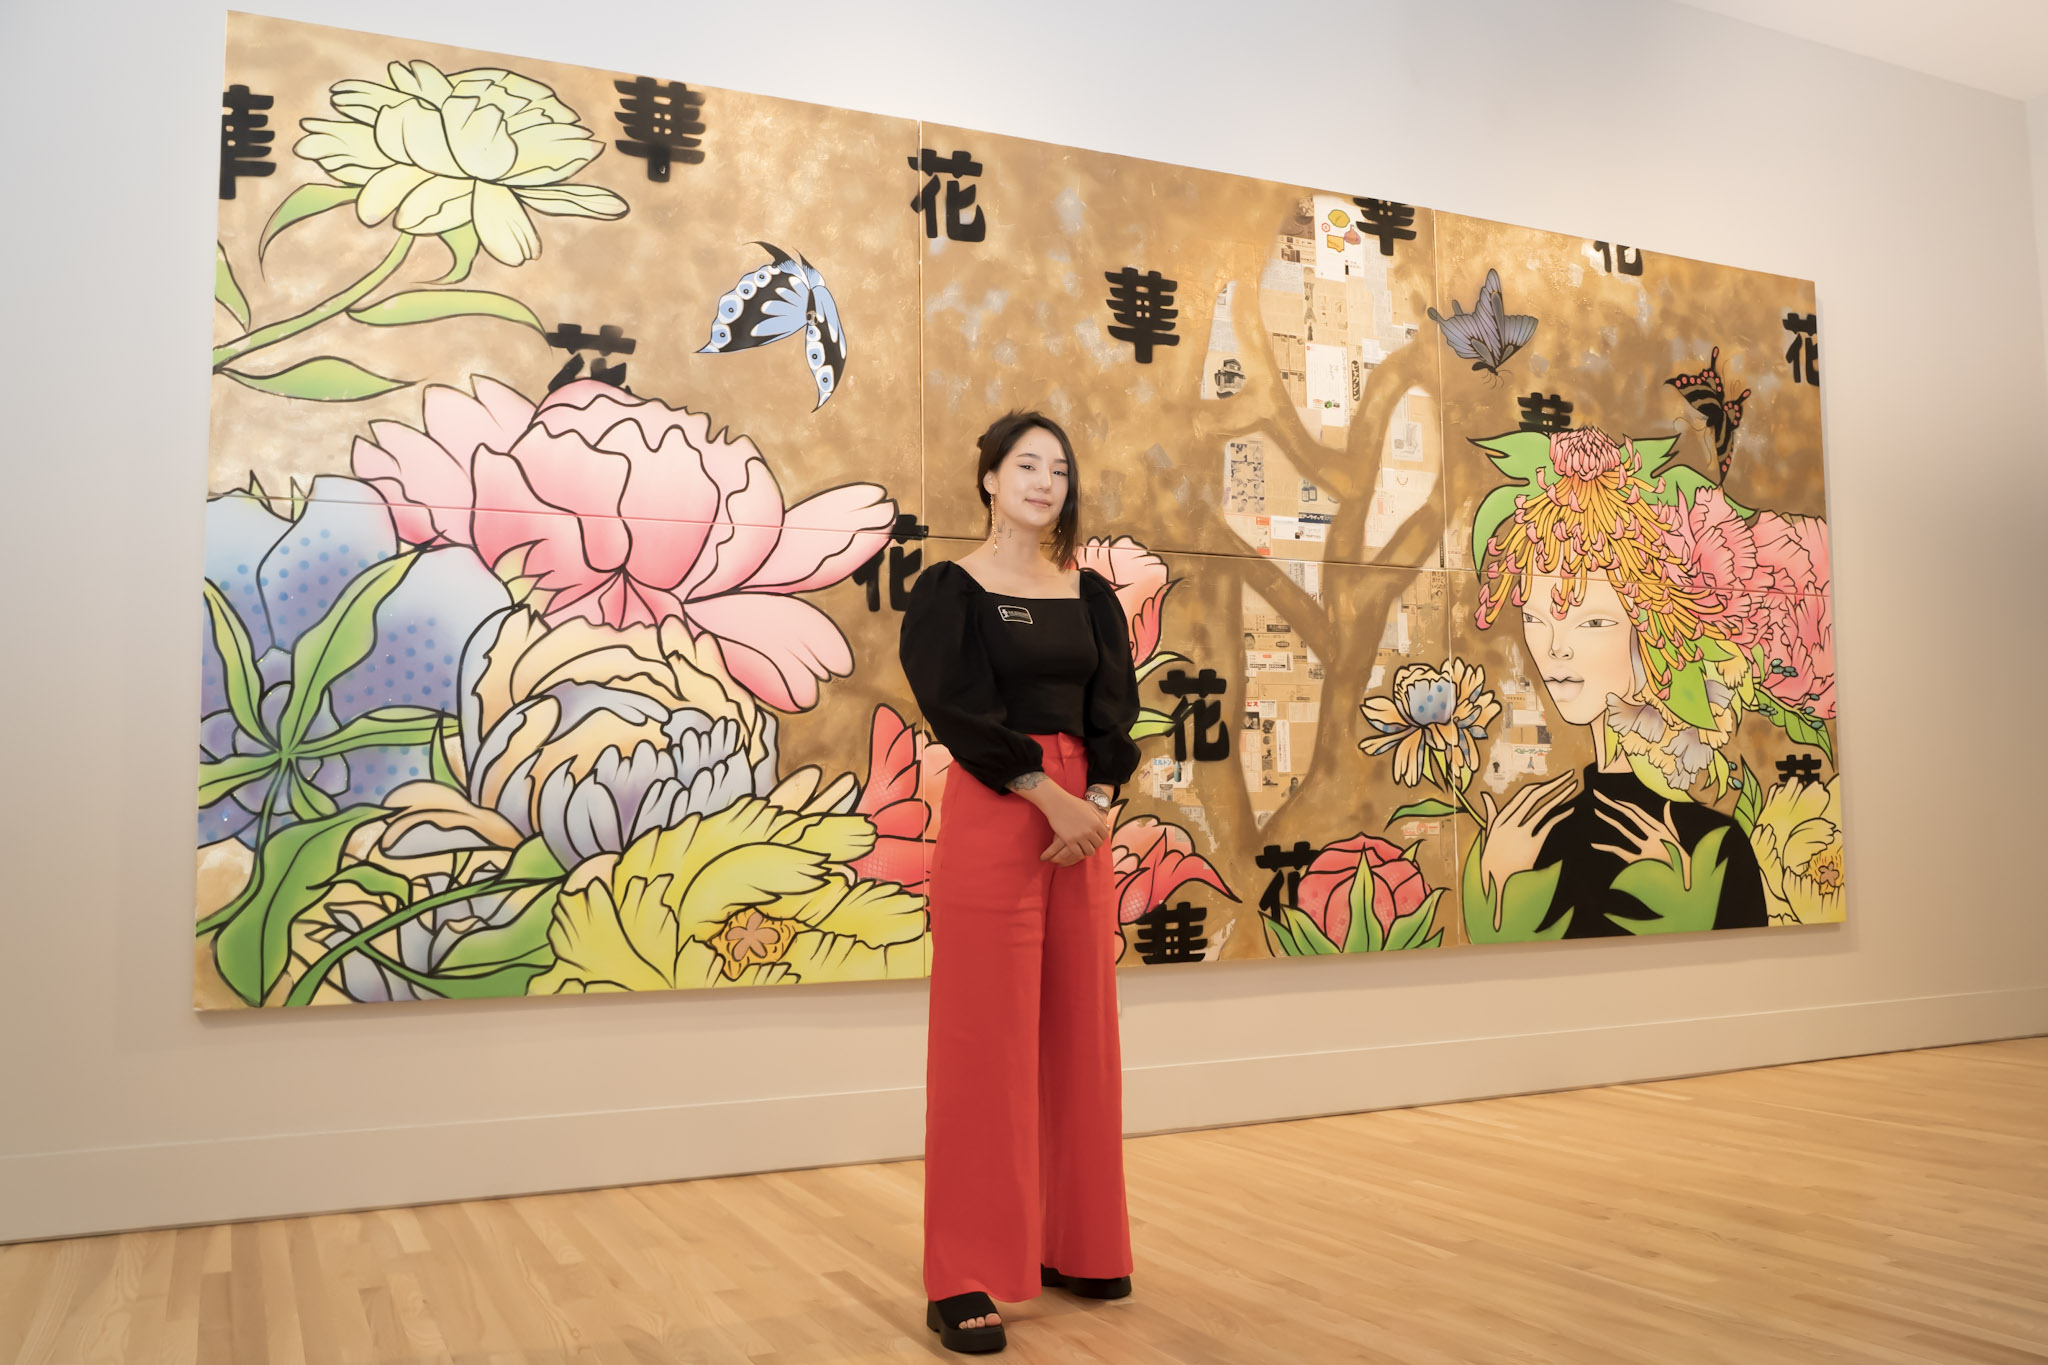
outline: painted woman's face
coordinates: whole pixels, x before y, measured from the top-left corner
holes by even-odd
[[[995,512],[1011,524],[1043,533],[1055,525],[1068,494],[1070,471],[1057,437],[1042,428],[1030,427],[1017,439],[996,469],[984,478],[992,494]]]
[[[1626,697],[1635,690],[1635,634],[1616,591],[1603,574],[1589,574],[1583,599],[1561,619],[1552,613],[1552,593],[1560,584],[1555,576],[1533,577],[1522,616],[1525,641],[1553,702],[1567,723],[1589,726],[1605,712],[1609,695]]]

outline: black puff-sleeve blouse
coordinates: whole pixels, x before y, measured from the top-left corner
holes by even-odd
[[[1140,711],[1126,616],[1110,582],[1091,569],[1080,570],[1080,598],[1018,598],[992,593],[956,563],[941,560],[923,571],[913,585],[902,621],[899,655],[906,679],[933,734],[967,772],[998,793],[1017,777],[1043,768],[1042,752],[1030,735],[1063,732],[1082,738],[1087,753],[1087,782],[1119,787],[1135,772],[1140,751],[1128,734]]]

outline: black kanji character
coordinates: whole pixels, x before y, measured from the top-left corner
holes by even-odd
[[[1173,346],[1179,342],[1174,323],[1179,311],[1171,306],[1178,283],[1155,270],[1140,274],[1134,266],[1126,266],[1118,272],[1105,272],[1105,278],[1111,285],[1108,306],[1117,324],[1106,328],[1110,337],[1133,344],[1135,361],[1142,364],[1150,364],[1154,345]]]
[[[268,129],[268,116],[259,112],[274,107],[274,96],[253,94],[246,85],[234,84],[223,93],[219,164],[219,199],[226,200],[236,199],[236,181],[242,177],[266,177],[272,175],[277,167],[269,160],[276,131]]]
[[[1363,236],[1377,236],[1382,256],[1393,256],[1393,243],[1397,240],[1414,240],[1418,235],[1412,226],[1417,213],[1413,207],[1393,201],[1354,197],[1353,202],[1361,211],[1355,222]]]
[[[881,568],[885,556],[888,564],[888,602],[890,610],[901,611],[906,607],[910,581],[922,567],[922,549],[906,549],[904,542],[925,537],[929,530],[909,513],[899,513],[891,532],[892,544],[885,550],[879,550],[850,575],[851,579],[866,588],[867,610],[878,613],[881,609]]]
[[[907,159],[910,166],[929,177],[909,206],[924,216],[927,239],[937,238],[940,227],[938,206],[943,176],[948,177],[943,184],[945,207],[943,226],[948,240],[978,242],[985,240],[987,224],[983,211],[975,205],[978,187],[961,184],[961,177],[978,177],[984,168],[965,150],[956,150],[948,157],[941,157],[933,149],[921,149],[919,156]],[[963,217],[970,208],[972,218]]]
[[[605,324],[594,334],[584,332],[577,323],[564,322],[545,336],[550,347],[574,352],[589,351],[597,353],[590,363],[589,378],[624,388],[627,367],[623,361],[615,365],[605,365],[604,358],[615,354],[630,355],[638,348],[636,339],[624,336],[621,326]],[[582,376],[586,362],[582,355],[574,354],[559,368],[546,387],[551,393]]]
[[[1777,761],[1776,768],[1782,780],[1802,784],[1816,783],[1819,779],[1820,761],[1811,755],[1800,754]]]
[[[614,354],[633,354],[637,347],[637,339],[625,337],[621,326],[609,324],[601,325],[596,334],[586,333],[575,323],[563,322],[552,332],[545,335],[552,348],[574,351],[591,350],[605,357]]]
[[[1136,921],[1135,947],[1141,960],[1149,965],[1200,961],[1209,942],[1203,932],[1208,908],[1183,901],[1170,907],[1162,904],[1149,910]]]
[[[700,136],[707,130],[699,117],[706,96],[679,82],[662,83],[644,75],[631,81],[614,80],[614,88],[623,96],[614,117],[628,136],[613,143],[622,154],[646,159],[648,181],[668,182],[672,163],[697,164],[704,160]]]
[[[1545,432],[1561,432],[1569,429],[1574,405],[1555,393],[1546,395],[1536,390],[1516,401],[1522,413],[1521,430]]]
[[[1175,762],[1190,762],[1190,747],[1195,761],[1215,761],[1229,757],[1230,734],[1223,722],[1223,705],[1220,699],[1229,685],[1210,668],[1203,668],[1192,678],[1179,668],[1169,669],[1159,684],[1160,690],[1177,701],[1170,718],[1173,725]],[[1190,720],[1195,731],[1191,747],[1189,738]]]
[[[1260,912],[1280,922],[1285,922],[1284,907],[1298,906],[1298,888],[1302,870],[1311,865],[1317,853],[1306,841],[1297,841],[1292,849],[1284,849],[1278,844],[1267,845],[1255,858],[1255,865],[1274,873],[1259,901]]]
[[[1604,272],[1632,276],[1641,276],[1643,272],[1643,258],[1640,249],[1616,243],[1611,245],[1604,241],[1595,241],[1594,246],[1601,253]]]
[[[1817,327],[1817,314],[1802,314],[1788,312],[1784,315],[1783,327],[1793,335],[1785,357],[1792,367],[1794,384],[1804,383],[1819,387]]]

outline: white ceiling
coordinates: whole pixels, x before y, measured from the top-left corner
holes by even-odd
[[[2048,0],[1834,0],[1680,0],[1695,7],[2023,101],[2048,95]]]

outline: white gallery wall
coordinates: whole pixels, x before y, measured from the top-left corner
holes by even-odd
[[[1828,928],[1127,972],[1122,978],[1129,1128],[1136,1132],[1642,1078],[2048,1031],[2048,910],[2042,888],[2048,746],[2040,559],[2048,501],[2048,379],[2041,270],[2048,234],[2048,112],[2014,102],[1667,3],[1360,3],[1264,12],[1239,3],[850,4],[611,0],[573,10],[539,0],[273,0],[265,13],[788,97],[1377,196],[1816,280],[1820,302],[1851,920]],[[191,1009],[192,822],[213,238],[224,11],[198,0],[0,7],[11,114],[0,217],[5,663],[0,668],[0,1240],[911,1155],[922,1145],[923,984],[200,1016]]]

